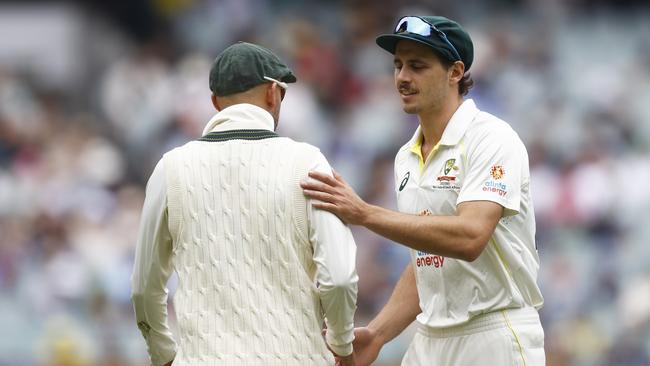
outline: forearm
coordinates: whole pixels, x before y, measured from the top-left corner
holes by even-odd
[[[356,246],[349,228],[342,223],[336,216],[328,212],[310,209],[308,210],[310,226],[310,241],[313,246],[313,259],[316,265],[316,280],[327,327],[326,342],[335,353],[340,356],[346,356],[352,353],[352,342],[354,338],[354,315],[356,308],[358,276],[356,270]]]
[[[305,195],[320,202],[313,203],[313,207],[334,213],[346,223],[362,225],[383,236],[414,249],[426,252],[469,261],[476,259],[485,247],[503,213],[503,206],[489,200],[466,201],[458,204],[455,215],[443,216],[422,216],[405,214],[370,205],[363,201],[337,172],[333,177],[313,171],[308,174],[319,182],[304,181],[300,183]]]
[[[164,166],[161,162],[157,164],[147,185],[146,195],[141,218],[138,239],[136,246],[133,273],[131,284],[132,292],[132,298],[137,324],[145,340],[153,366],[165,365],[175,357],[176,345],[168,326],[167,309],[167,295],[166,284],[172,272],[172,238],[168,229],[166,189]]]
[[[327,327],[326,340],[331,349],[339,356],[346,356],[352,353],[352,342],[354,339],[354,314],[356,309],[357,287],[357,277],[355,276],[348,284],[336,286],[337,287],[321,286],[319,290]]]
[[[155,366],[165,364],[174,359],[176,351],[176,344],[172,336],[171,330],[168,325],[167,308],[167,297],[166,293],[156,294],[148,293],[145,291],[138,291],[133,293],[132,298],[137,324],[145,340],[152,364]]]
[[[316,279],[319,285],[319,294],[325,317],[327,327],[326,342],[337,355],[346,356],[352,353],[352,342],[354,338],[354,315],[356,308],[358,277],[355,264],[356,250],[350,231],[339,222],[340,230],[332,230],[336,228],[332,222],[329,226],[324,226],[320,220],[339,220],[329,213],[320,212],[313,215],[313,221],[319,229],[312,238],[316,244],[314,248],[315,254],[314,259],[317,265]]]
[[[368,205],[365,209],[362,225],[382,236],[416,250],[438,255],[465,260],[473,260],[482,250],[481,240],[479,228],[471,224],[468,219],[458,216],[421,216],[401,213],[376,206]]]
[[[398,335],[415,320],[416,316],[421,312],[413,267],[410,263],[402,274],[388,302],[376,317],[369,323],[368,328],[375,332],[382,344],[387,343]]]

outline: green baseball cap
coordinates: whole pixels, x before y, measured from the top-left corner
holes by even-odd
[[[384,34],[377,37],[375,42],[381,47],[394,55],[397,43],[401,40],[409,40],[424,44],[430,47],[440,55],[446,59],[452,61],[462,61],[465,66],[465,71],[469,70],[472,64],[474,54],[473,43],[469,35],[458,23],[443,16],[406,16],[399,19],[393,34]]]
[[[290,69],[271,51],[259,45],[245,42],[237,42],[224,50],[217,56],[212,65],[209,77],[209,88],[215,96],[225,96],[245,91],[263,83],[270,82],[265,77],[288,83],[296,82],[296,78]]]

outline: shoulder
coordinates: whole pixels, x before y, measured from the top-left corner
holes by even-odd
[[[174,160],[178,158],[189,151],[199,143],[194,140],[186,143],[180,146],[178,146],[170,150],[163,154],[161,158],[159,163],[168,162]]]
[[[470,125],[465,136],[466,143],[468,147],[482,145],[502,146],[523,147],[523,144],[517,132],[505,121],[489,113],[481,111],[477,115],[474,120]]]
[[[328,160],[318,147],[304,142],[299,142],[287,137],[281,137],[273,140],[280,145],[283,146],[284,154],[293,161],[294,166],[302,174],[310,170],[321,170],[329,172],[332,170]]]
[[[301,156],[313,159],[317,159],[324,158],[324,156],[319,148],[315,146],[308,143],[296,141],[290,138],[286,137],[281,137],[275,140],[279,143],[289,148],[295,154],[299,154]]]
[[[286,143],[294,147],[294,149],[308,153],[313,154],[319,154],[321,153],[319,148],[315,146],[305,142],[299,142],[287,137],[280,137],[281,140]]]

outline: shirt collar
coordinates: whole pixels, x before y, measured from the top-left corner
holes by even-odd
[[[454,113],[446,126],[438,145],[453,146],[457,144],[463,136],[468,127],[475,117],[480,111],[476,106],[472,99],[466,99]],[[411,151],[419,150],[422,143],[421,129],[419,125],[408,144]]]
[[[221,110],[212,117],[206,125],[202,133],[203,136],[211,132],[217,132],[238,129],[262,129],[272,131],[274,130],[275,124],[272,115],[267,111],[255,105],[246,103],[241,103],[230,106]]]
[[[479,110],[472,99],[468,99],[463,102],[452,116],[444,131],[440,141],[440,145],[452,146],[458,144],[458,143],[465,133],[468,127],[475,117],[479,112]]]

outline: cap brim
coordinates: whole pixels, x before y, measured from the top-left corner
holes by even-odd
[[[280,81],[287,83],[295,83],[297,80],[296,76],[293,73],[289,72],[289,73],[281,78]]]
[[[436,45],[418,38],[414,35],[406,34],[384,34],[377,37],[376,40],[377,45],[394,55],[396,46],[399,41],[404,40],[408,40],[423,44],[433,49],[434,50],[438,51],[438,46]]]

